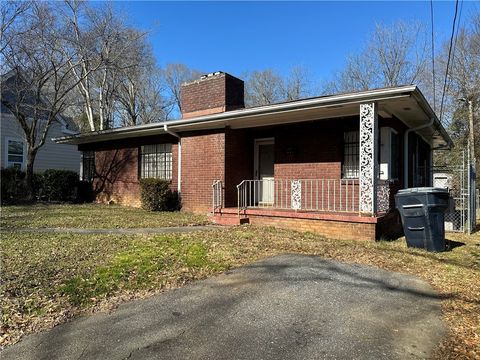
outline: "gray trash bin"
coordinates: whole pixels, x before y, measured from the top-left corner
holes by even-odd
[[[449,194],[447,189],[428,187],[401,189],[395,196],[396,207],[400,213],[407,244],[410,247],[423,248],[429,251],[445,251],[444,213],[448,206],[449,202]]]

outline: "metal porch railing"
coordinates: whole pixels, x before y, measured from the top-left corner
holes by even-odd
[[[264,180],[244,180],[237,186],[238,212],[251,208],[263,208],[285,210],[296,210],[330,212],[343,212],[354,213],[359,212],[359,179],[266,179]],[[387,213],[393,206],[389,181],[379,180],[377,186],[377,213]]]
[[[359,183],[357,179],[270,179],[266,180],[244,180],[237,186],[238,206],[239,212],[248,208],[265,208],[287,210],[322,211],[329,212],[358,212],[359,206]]]
[[[215,180],[212,185],[212,213],[214,214],[220,210],[223,206],[223,182],[220,180]]]

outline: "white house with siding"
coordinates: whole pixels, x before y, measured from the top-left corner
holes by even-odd
[[[77,133],[71,129],[72,125],[66,120],[58,116],[57,121],[53,122],[48,132],[46,142],[39,150],[36,157],[34,165],[34,172],[41,172],[48,169],[70,170],[79,172],[81,154],[74,145],[62,144],[55,143],[52,139]],[[14,116],[3,104],[1,107],[0,121],[1,125],[0,132],[0,138],[1,168],[6,168],[12,166],[25,170],[27,145],[25,138],[24,132],[19,123]]]

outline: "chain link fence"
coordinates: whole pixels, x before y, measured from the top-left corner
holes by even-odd
[[[451,199],[450,205],[445,214],[445,231],[466,232],[470,233],[475,230],[476,220],[476,210],[479,201],[476,188],[476,175],[472,165],[464,152],[462,158],[462,164],[453,166],[434,166],[432,169],[433,187],[448,188]]]

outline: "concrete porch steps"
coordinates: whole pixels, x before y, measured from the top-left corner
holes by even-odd
[[[226,212],[222,212],[220,213],[216,213],[212,216],[211,217],[212,222],[219,225],[225,225],[229,226],[236,225],[249,224],[249,218],[242,215],[239,217],[237,213]]]

